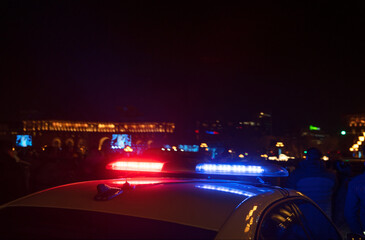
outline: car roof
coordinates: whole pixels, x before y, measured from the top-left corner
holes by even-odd
[[[270,186],[258,186],[254,184],[245,183],[238,181],[195,179],[153,178],[125,178],[117,179],[101,180],[73,183],[45,190],[29,195],[4,205],[1,207],[13,207],[17,206],[26,207],[44,207],[73,209],[125,215],[165,221],[197,227],[209,230],[217,231],[223,226],[225,222],[238,207],[247,209],[247,213],[255,205],[262,205],[266,206],[272,202],[284,197],[282,191]],[[106,201],[97,201],[93,199],[97,193],[97,186],[100,184],[105,184],[112,187],[121,187],[126,181],[135,187],[131,190],[125,191],[116,197]]]

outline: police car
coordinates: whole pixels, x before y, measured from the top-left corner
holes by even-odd
[[[0,238],[5,239],[133,239],[341,239],[340,234],[332,223],[314,202],[299,192],[267,184],[264,179],[288,176],[288,172],[283,168],[271,165],[250,163],[201,163],[175,166],[169,163],[128,158],[108,164],[107,169],[122,174],[120,178],[73,183],[44,190],[21,198],[0,207]]]

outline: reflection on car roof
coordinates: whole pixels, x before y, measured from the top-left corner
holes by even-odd
[[[103,180],[75,183],[57,187],[34,194],[28,196],[9,203],[9,206],[47,207],[73,209],[117,214],[161,220],[176,223],[217,231],[223,225],[225,221],[230,215],[242,202],[254,197],[265,195],[267,200],[271,198],[275,200],[283,196],[281,193],[273,188],[267,187],[256,187],[253,185],[233,181],[217,180],[191,180],[156,178],[135,178],[131,179],[125,179]],[[97,192],[97,184],[105,184],[112,187],[122,186],[126,180],[135,187],[133,190],[124,192],[118,196],[108,201],[95,201],[94,198]],[[247,206],[248,209],[253,206]]]

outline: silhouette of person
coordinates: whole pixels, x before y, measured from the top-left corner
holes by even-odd
[[[105,167],[105,160],[103,154],[99,151],[97,146],[96,145],[92,145],[85,158],[82,165],[83,173],[85,179],[83,180],[99,179],[97,178],[101,177],[103,171]]]
[[[365,171],[363,173],[355,177],[349,182],[348,187],[345,204],[345,218],[352,232],[358,234],[364,238],[365,238]]]
[[[313,200],[326,214],[330,218],[332,218],[332,198],[337,184],[336,175],[332,172],[326,169],[325,169],[324,165],[321,160],[322,155],[320,151],[316,148],[310,148],[307,152],[306,159],[302,161],[299,165],[289,176],[286,184],[288,188],[296,189],[297,190]]]
[[[10,201],[27,194],[27,188],[26,175],[24,170],[24,166],[28,166],[30,164],[20,159],[16,155],[12,150],[12,142],[2,140],[0,143],[0,186],[2,191],[0,195],[0,204]]]
[[[333,221],[342,235],[345,240],[347,233],[351,231],[344,216],[345,212],[344,210],[345,208],[345,198],[347,191],[348,184],[351,179],[351,167],[349,163],[338,159],[335,163],[335,167],[337,172],[338,186],[336,191],[334,195],[333,204],[333,212],[332,217]]]

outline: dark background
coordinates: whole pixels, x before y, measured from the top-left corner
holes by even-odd
[[[363,103],[365,6],[363,1],[317,1],[300,3],[296,1],[271,2],[267,1],[235,1],[229,2],[217,1],[5,1],[1,3],[1,93],[0,98],[1,120],[12,120],[26,117],[35,118],[102,121],[118,121],[132,119],[190,122],[203,119],[244,120],[261,111],[272,113],[276,132],[292,131],[310,123],[329,131],[338,131],[346,114],[365,112]]]

